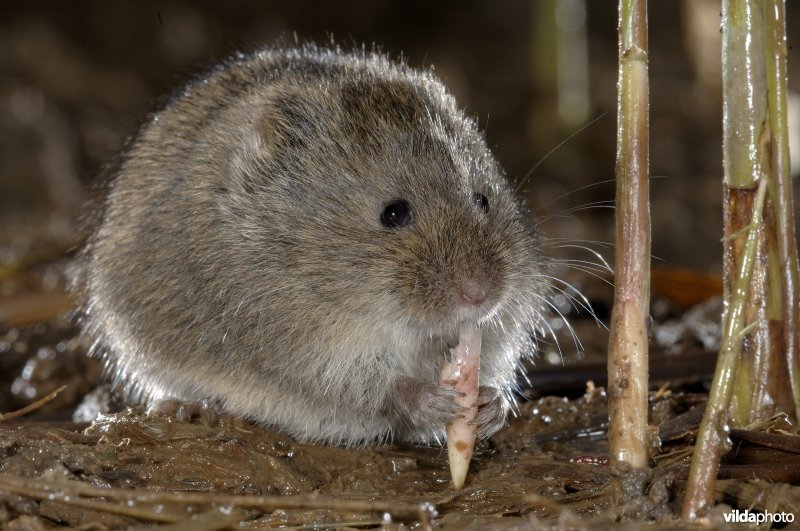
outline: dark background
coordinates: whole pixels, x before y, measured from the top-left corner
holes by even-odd
[[[338,2],[110,2],[106,1],[3,3],[0,8],[0,261],[10,261],[41,241],[76,241],[74,218],[82,213],[88,185],[102,176],[139,124],[188,78],[236,51],[294,41],[338,44],[345,48],[376,44],[393,56],[405,56],[414,67],[434,66],[463,107],[486,129],[490,145],[512,179],[520,179],[555,147],[597,116],[603,116],[543,160],[523,186],[528,201],[546,220],[542,226],[549,236],[612,242],[613,210],[603,207],[583,209],[583,205],[612,199],[615,149],[617,2],[587,1],[587,40],[590,108],[580,124],[563,124],[554,115],[554,93],[541,68],[554,53],[546,44],[556,29],[544,16],[547,2],[499,1],[422,2],[354,1]],[[719,2],[650,2],[651,136],[652,212],[656,265],[718,273],[721,261],[721,162],[718,72]],[[701,16],[685,6],[706,7],[711,16],[701,44],[691,44],[688,27]],[[789,5],[790,37],[800,23]],[[790,72],[797,71],[793,52]]]

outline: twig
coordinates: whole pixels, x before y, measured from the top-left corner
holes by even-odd
[[[62,386],[48,394],[38,400],[15,411],[4,414],[0,413],[0,422],[4,422],[10,420],[23,416],[42,407],[42,406],[56,398],[63,390],[67,388],[67,384]]]
[[[48,488],[42,488],[41,483],[31,479],[11,476],[4,474],[0,478],[0,490],[38,500],[48,500],[80,508],[132,517],[141,520],[166,523],[176,522],[182,520],[181,516],[158,512],[152,509],[138,507],[125,504],[118,504],[81,498],[77,495],[71,483],[61,482],[57,485],[52,483]],[[6,477],[14,477],[15,481],[7,481]]]
[[[42,499],[57,495],[58,501],[69,504],[92,501],[79,498],[81,496],[98,497],[125,502],[125,507],[129,508],[136,504],[210,504],[252,508],[270,511],[277,509],[323,509],[346,512],[388,513],[400,521],[419,521],[424,529],[428,529],[436,508],[429,504],[394,503],[375,501],[328,498],[316,495],[294,496],[273,496],[229,495],[213,493],[187,492],[156,492],[143,489],[101,488],[79,482],[51,482],[8,474],[0,474],[0,490],[13,492],[38,499]],[[174,522],[173,515],[151,512],[135,517],[155,521]],[[91,507],[121,514],[129,514],[107,508],[110,504],[105,504],[101,507]]]

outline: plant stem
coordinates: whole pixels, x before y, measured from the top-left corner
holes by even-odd
[[[648,57],[646,0],[621,0],[619,10],[619,73],[618,96],[616,227],[615,276],[615,297],[611,320],[608,367],[610,464],[626,463],[635,468],[647,467],[647,437],[648,343],[646,322],[649,309],[650,242],[648,120]],[[617,500],[622,496],[621,486],[615,481]]]
[[[800,420],[800,288],[797,244],[795,229],[792,183],[789,173],[789,158],[787,114],[787,50],[784,0],[770,0],[763,3],[763,16],[767,31],[765,49],[769,115],[772,135],[771,157],[773,182],[772,197],[776,219],[778,256],[781,285],[783,337],[796,418]]]
[[[682,514],[684,519],[695,519],[699,512],[713,502],[715,481],[722,449],[728,449],[728,411],[733,392],[738,360],[740,356],[747,302],[758,242],[758,232],[761,225],[761,217],[767,189],[767,179],[763,178],[759,186],[742,256],[739,272],[729,307],[724,317],[723,340],[707,405],[699,430],[691,465]]]

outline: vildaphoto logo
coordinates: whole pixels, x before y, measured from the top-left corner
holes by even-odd
[[[773,513],[768,511],[760,512],[756,512],[748,510],[742,511],[735,509],[722,514],[726,523],[753,523],[757,524],[770,523],[792,523],[795,519],[794,513],[788,512],[779,512]]]

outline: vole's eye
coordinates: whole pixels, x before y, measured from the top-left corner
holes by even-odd
[[[473,199],[476,205],[480,207],[484,212],[489,212],[489,201],[486,196],[479,192],[474,192]]]
[[[413,220],[413,215],[408,201],[402,200],[394,200],[386,204],[381,215],[381,221],[384,226],[388,228],[399,228],[407,225]]]

